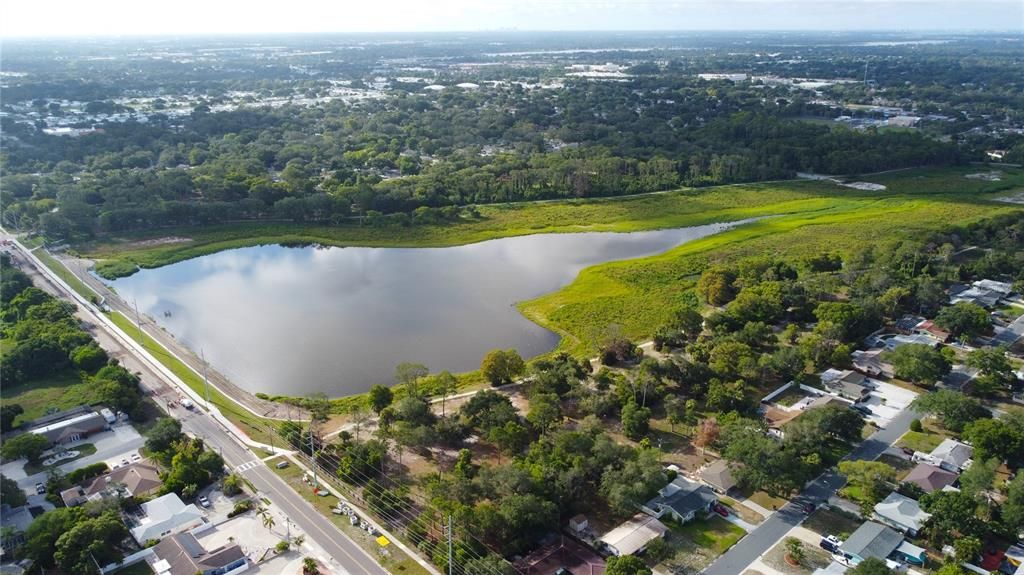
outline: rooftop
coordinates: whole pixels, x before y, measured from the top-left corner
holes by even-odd
[[[647,503],[646,507],[653,509],[668,507],[683,516],[705,509],[710,505],[716,502],[717,498],[709,488],[701,484],[689,480],[682,476],[677,476],[674,480],[661,490],[657,496]]]
[[[924,491],[928,493],[939,490],[955,482],[958,477],[956,474],[926,463],[921,463],[914,467],[910,472],[902,481],[913,483],[921,487]]]
[[[620,556],[631,555],[643,549],[651,541],[667,534],[668,528],[657,519],[642,513],[638,513],[601,537],[601,541],[607,545],[614,548]]]
[[[241,548],[236,543],[207,552],[192,533],[179,533],[165,538],[152,548],[158,560],[154,565],[155,571],[160,575],[193,575],[229,566],[237,562],[245,562],[245,556]]]
[[[875,514],[880,518],[884,518],[917,531],[932,516],[922,510],[918,501],[902,495],[894,491],[874,507]]]
[[[840,547],[840,551],[866,559],[872,557],[884,560],[903,542],[903,535],[891,528],[868,520],[863,524],[852,534],[846,540]]]

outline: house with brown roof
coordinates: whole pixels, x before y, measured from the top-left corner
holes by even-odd
[[[917,325],[912,332],[916,334],[930,336],[943,343],[948,342],[951,336],[950,332],[936,325],[933,320],[924,320]]]
[[[958,478],[957,474],[926,463],[921,463],[914,467],[910,472],[902,481],[913,483],[922,488],[925,492],[929,493],[940,490],[947,486],[952,485]]]
[[[234,575],[246,571],[249,567],[248,560],[239,545],[234,543],[207,552],[193,534],[185,532],[172,535],[161,540],[153,549],[156,560],[151,566],[157,575]]]
[[[114,470],[91,481],[80,484],[61,492],[61,497],[67,507],[83,505],[86,501],[98,499],[108,496],[127,497],[149,495],[158,491],[162,484],[159,475],[159,469],[146,459]]]
[[[42,435],[53,444],[66,444],[81,440],[93,434],[106,430],[108,426],[106,419],[99,413],[94,411],[89,406],[80,406],[39,418],[27,424],[27,432]]]

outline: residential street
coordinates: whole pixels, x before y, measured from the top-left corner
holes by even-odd
[[[706,575],[738,575],[744,572],[750,564],[784,537],[794,527],[800,524],[806,517],[801,508],[808,502],[821,503],[833,495],[845,482],[845,478],[833,470],[823,474],[809,485],[788,504],[768,518],[760,525],[702,572]],[[872,435],[853,450],[845,459],[858,460],[873,460],[878,457],[901,436],[908,431],[911,421],[920,415],[909,409],[905,409],[891,421],[888,426]]]

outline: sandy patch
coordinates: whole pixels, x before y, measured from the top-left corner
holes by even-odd
[[[194,241],[190,238],[186,238],[174,236],[169,236],[167,237],[157,238],[146,240],[140,240],[127,243],[126,247],[133,249],[145,248],[184,243],[188,243]]]
[[[1018,204],[1024,204],[1024,190],[1013,195],[1005,197],[999,198],[995,201]]]
[[[965,175],[965,178],[974,180],[991,181],[993,182],[1002,180],[1003,172],[996,170],[993,171],[974,173]]]
[[[885,185],[867,182],[851,182],[847,183],[840,183],[842,186],[865,191],[883,191],[887,189]]]

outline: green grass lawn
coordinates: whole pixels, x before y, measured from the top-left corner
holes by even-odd
[[[4,404],[20,404],[25,411],[15,419],[15,425],[38,418],[46,414],[48,410],[59,411],[80,405],[93,403],[95,398],[91,384],[84,382],[79,372],[70,368],[54,374],[15,385],[3,385],[1,395]]]
[[[678,533],[688,538],[699,546],[709,549],[718,554],[723,553],[737,543],[746,533],[743,529],[716,515],[708,519],[698,519],[681,526],[673,524],[669,525],[674,533]]]
[[[821,507],[814,512],[804,521],[803,526],[821,535],[834,535],[844,540],[848,535],[856,530],[860,525],[863,522],[849,514],[839,511],[830,507]]]
[[[744,494],[743,498],[748,499],[766,509],[770,511],[776,508],[780,508],[788,503],[787,499],[770,495],[762,491],[758,491],[750,494]]]
[[[89,288],[74,274],[62,264],[50,255],[43,249],[37,249],[33,253],[37,257],[52,271],[66,283],[76,292],[83,297],[87,299],[91,299],[97,295]]]
[[[342,531],[371,555],[377,559],[381,565],[391,573],[397,575],[428,575],[427,571],[415,560],[393,545],[389,545],[390,555],[386,557],[381,556],[379,552],[380,547],[372,537],[364,531],[349,524],[347,516],[336,515],[331,512],[331,508],[337,505],[338,499],[333,496],[323,497],[315,495],[307,484],[302,481],[303,469],[293,464],[283,469],[279,469],[274,466],[279,460],[272,460],[266,463],[274,472],[280,476],[298,493],[315,507],[317,511],[326,517]]]
[[[201,395],[205,394],[205,383],[198,374],[146,334],[140,332],[133,322],[119,312],[113,312],[107,316],[127,334],[142,345],[161,363],[192,389]],[[265,443],[270,441],[267,429],[274,423],[270,420],[256,416],[211,386],[209,390],[211,403],[217,406],[221,413],[235,424],[253,440]]]
[[[48,466],[44,466],[40,463],[26,463],[24,467],[25,472],[30,475],[50,470],[65,464],[87,456],[95,454],[97,450],[94,444],[86,443],[68,448],[68,450],[79,451],[79,455],[72,458],[63,459],[52,465]]]
[[[1020,306],[1012,305],[1006,305],[997,309],[1001,314],[1012,320],[1017,318],[1024,314],[1024,307]]]
[[[896,442],[896,447],[906,447],[913,450],[928,453],[935,449],[945,438],[943,435],[935,433],[909,431]]]

